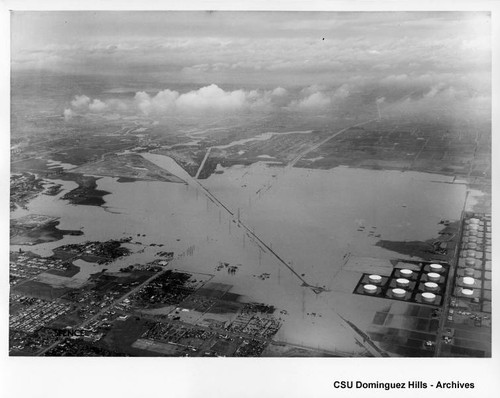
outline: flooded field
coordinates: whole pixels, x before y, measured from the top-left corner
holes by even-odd
[[[331,269],[341,262],[346,253],[363,257],[392,258],[395,254],[375,246],[376,240],[424,240],[436,237],[442,226],[438,224],[441,219],[458,220],[463,207],[466,191],[464,186],[447,184],[452,179],[442,176],[411,172],[365,170],[340,167],[328,171],[291,168],[285,169],[258,164],[247,168],[232,168],[220,175],[212,175],[205,184],[212,193],[225,200],[233,210],[240,208],[240,217],[266,237],[280,253],[285,253],[299,271],[315,277],[317,282],[331,279]]]
[[[170,267],[193,272],[213,274],[215,282],[231,285],[231,292],[250,300],[269,304],[287,312],[282,317],[283,325],[276,336],[277,340],[299,345],[359,355],[367,350],[359,344],[360,334],[345,325],[345,318],[364,331],[369,330],[374,314],[392,305],[386,300],[351,294],[361,274],[370,270],[391,272],[390,259],[405,257],[375,245],[378,240],[424,240],[436,237],[441,228],[439,221],[443,219],[458,220],[465,201],[465,186],[448,184],[451,178],[421,173],[355,169],[339,167],[328,171],[273,167],[261,162],[248,167],[236,166],[209,177],[203,184],[213,197],[171,159],[161,155],[144,154],[146,159],[185,180],[187,184],[145,181],[119,183],[115,178],[105,177],[97,181],[97,188],[110,192],[103,207],[71,205],[59,198],[74,187],[74,182],[60,181],[64,190],[56,197],[41,195],[30,203],[29,211],[60,217],[60,229],[82,229],[83,236],[65,236],[62,240],[34,246],[28,249],[43,256],[51,255],[53,248],[66,244],[94,240],[119,239],[129,235],[134,238],[126,245],[133,253],[104,266],[77,260],[80,271],[74,278],[74,284],[79,285],[92,274],[104,270],[114,272],[127,265],[155,260],[161,250],[173,250],[177,256]],[[230,273],[216,268],[220,262],[228,263],[238,271]],[[325,290],[318,294],[303,285],[302,281]],[[61,278],[51,277],[41,278],[56,285],[61,285]],[[27,214],[26,210],[17,210],[11,217],[16,218]],[[212,198],[217,198],[225,207]]]

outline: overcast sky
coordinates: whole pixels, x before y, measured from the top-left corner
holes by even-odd
[[[242,84],[260,81],[283,85],[291,79],[298,84],[324,81],[325,77],[335,80],[406,75],[440,74],[475,75],[490,69],[490,19],[488,13],[423,13],[409,12],[383,13],[229,12],[15,12],[12,16],[12,66],[14,70],[39,68],[63,72],[92,74],[131,73],[156,73],[186,81],[208,82],[241,79]]]
[[[491,39],[490,14],[484,12],[156,12],[13,12],[12,17],[12,70],[38,70],[87,75],[121,75],[136,81],[160,82],[157,86],[137,87],[133,103],[114,98],[94,98],[88,93],[75,93],[74,99],[65,111],[67,117],[84,113],[108,113],[139,112],[146,115],[205,110],[209,111],[272,110],[277,107],[310,112],[328,111],[354,93],[373,86],[395,93],[420,92],[426,107],[441,106],[444,102],[461,110],[468,108],[474,112],[490,102],[491,76]],[[197,83],[199,88],[191,92],[178,92],[168,84]],[[291,87],[303,87],[298,96],[287,91]],[[236,89],[226,91],[220,88],[226,84],[237,85]],[[418,104],[413,102],[405,107],[418,110]]]

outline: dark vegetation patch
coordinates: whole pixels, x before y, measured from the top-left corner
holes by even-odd
[[[72,290],[72,289],[65,287],[56,287],[37,281],[29,280],[25,282],[15,286],[11,289],[16,293],[28,296],[51,300],[62,296]]]
[[[76,182],[79,186],[66,194],[61,199],[67,200],[72,204],[78,205],[101,206],[105,204],[104,196],[111,192],[96,189],[97,185],[96,181],[100,178],[73,173],[67,173],[58,177],[59,179],[72,181]]]
[[[450,261],[453,256],[454,249],[458,241],[459,221],[456,221],[444,227],[439,233],[440,237],[435,239],[431,239],[424,241],[399,241],[379,240],[376,245],[391,251],[403,254],[421,258],[425,260],[431,260],[433,259],[445,261]]]
[[[11,220],[10,232],[11,244],[27,244],[34,245],[61,240],[66,235],[78,236],[83,235],[83,232],[79,230],[61,230],[56,227],[61,223],[57,220],[49,220],[40,224],[32,223],[24,223],[24,219],[17,219]]]
[[[149,329],[154,325],[154,322],[148,321],[140,317],[131,316],[125,321],[116,320],[113,324],[111,328],[99,342],[99,345],[105,349],[115,352],[119,352],[134,356],[159,356],[151,351],[139,349],[131,346],[138,339]]]

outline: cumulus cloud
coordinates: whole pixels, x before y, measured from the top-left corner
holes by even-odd
[[[279,111],[288,112],[306,112],[314,115],[346,111],[352,103],[360,104],[358,92],[371,92],[375,95],[366,97],[363,101],[374,109],[374,101],[378,104],[384,103],[384,113],[386,108],[409,113],[422,112],[443,107],[453,109],[460,106],[474,95],[479,96],[482,92],[470,90],[466,83],[459,81],[451,76],[447,78],[448,83],[434,81],[433,77],[423,75],[390,76],[393,83],[388,86],[381,80],[378,86],[369,85],[365,82],[349,82],[336,87],[312,85],[301,88],[284,88],[279,86],[275,88],[250,90],[244,89],[226,90],[214,84],[209,85],[183,93],[170,89],[166,89],[153,93],[139,90],[133,97],[120,96],[116,97],[94,98],[84,95],[76,95],[64,111],[64,120],[69,120],[75,116],[96,115],[109,118],[124,117],[146,117],[153,120],[160,120],[165,117],[199,116],[209,114],[267,113]],[[480,105],[487,102],[475,100],[464,104],[469,108],[476,104]],[[107,92],[108,97],[114,92]]]
[[[333,115],[337,112],[344,112],[355,103],[361,106],[368,104],[372,112],[376,110],[374,102],[379,106],[383,115],[401,115],[444,119],[486,116],[491,112],[491,97],[478,90],[474,91],[463,81],[449,77],[446,83],[442,82],[436,83],[433,77],[424,74],[395,79],[389,88],[381,80],[379,86],[367,86],[374,95],[366,97],[364,105],[359,102],[359,97],[356,93],[363,92],[364,83],[356,84],[351,82],[334,88],[314,85],[300,89],[279,87],[266,90],[261,89],[251,90],[226,90],[214,84],[183,93],[170,89],[166,89],[155,93],[139,91],[133,97],[91,98],[85,95],[76,95],[64,112],[64,119],[69,122],[74,116],[97,115],[107,118],[124,117],[128,118],[145,117],[153,121],[160,121],[165,117],[173,116],[177,118],[208,115],[248,113],[263,114],[281,111],[301,115]]]
[[[74,108],[78,110],[83,110],[87,109],[90,102],[90,98],[84,95],[76,95],[74,99],[71,102],[71,106]]]
[[[272,91],[272,95],[280,97],[287,95],[287,90],[281,87],[277,87]]]
[[[94,99],[91,103],[88,104],[89,111],[92,112],[97,113],[102,112],[107,109],[107,105],[105,103],[98,99]]]
[[[74,114],[72,110],[68,108],[66,108],[63,113],[63,114],[65,121],[69,121],[73,116]]]
[[[167,113],[175,110],[176,104],[175,105],[176,100],[179,96],[179,92],[168,90],[169,89],[158,92],[155,96],[151,96],[145,92],[137,92],[134,99],[135,103],[137,107],[143,114],[148,115],[152,113]]]
[[[392,102],[386,102],[384,109],[384,113],[399,115],[414,116],[421,117],[423,114],[429,120],[433,118],[441,120],[449,120],[452,124],[459,120],[474,120],[472,119],[487,120],[490,118],[491,106],[491,97],[488,95],[480,95],[473,93],[466,88],[443,84],[439,84],[430,87],[425,91],[418,95],[412,95],[406,96],[403,100]]]
[[[101,113],[107,111],[111,107],[106,103],[98,99],[92,99],[85,95],[77,95],[71,102],[72,109],[65,109],[65,116],[67,115],[69,119],[75,112],[84,113]],[[117,105],[119,104],[116,101],[111,102]]]
[[[291,105],[292,108],[296,108],[299,110],[306,111],[321,110],[331,105],[331,98],[328,96],[321,92],[316,92],[300,100],[293,101]]]
[[[71,107],[64,110],[66,120],[77,114],[115,114],[140,115],[150,117],[156,117],[197,113],[232,113],[252,111],[267,112],[282,108],[286,109],[290,106],[304,110],[321,110],[330,105],[333,99],[346,97],[349,93],[346,85],[342,86],[335,91],[328,94],[318,91],[320,87],[312,86],[308,87],[295,94],[282,87],[266,90],[245,90],[241,89],[233,90],[225,90],[214,84],[184,93],[180,93],[174,90],[166,89],[153,94],[143,91],[136,92],[135,96],[131,99],[109,98],[105,99],[91,98],[85,95],[77,95],[71,102]]]
[[[350,96],[350,88],[348,84],[342,84],[341,86],[335,89],[328,89],[327,87],[318,85],[312,85],[305,88],[300,91],[300,98],[292,101],[289,107],[291,109],[310,112],[321,112],[331,108],[333,105],[337,105],[344,101],[348,97]]]
[[[251,104],[249,101],[251,98],[248,93],[242,90],[238,90],[227,92],[220,88],[216,85],[212,84],[212,85],[180,95],[175,102],[178,109],[185,112],[196,111],[207,111],[211,110],[220,111],[234,111],[239,110]]]
[[[314,84],[304,88],[300,91],[301,96],[302,95],[308,95],[314,94],[321,91],[326,90],[326,87],[322,85],[316,84]]]
[[[135,103],[138,109],[145,115],[149,115],[153,113],[160,114],[165,114],[179,112],[183,113],[215,111],[216,112],[233,112],[242,110],[258,103],[262,99],[262,94],[252,91],[248,92],[243,90],[226,91],[214,84],[182,94],[178,92],[167,89],[159,92],[155,95],[150,95],[145,92],[138,92],[135,96]]]

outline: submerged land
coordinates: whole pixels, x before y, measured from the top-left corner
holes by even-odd
[[[463,120],[441,108],[428,115],[401,112],[387,105],[379,114],[373,104],[383,94],[373,93],[362,101],[357,97],[358,112],[349,103],[332,118],[296,117],[292,114],[227,117],[209,115],[190,121],[171,120],[156,123],[147,118],[93,118],[80,116],[67,121],[61,114],[35,114],[13,120],[11,163],[10,355],[81,356],[456,356],[491,357],[491,134],[489,120]],[[445,270],[438,279],[437,299],[429,303],[421,299],[430,265],[439,264]],[[391,295],[403,268],[415,272],[403,297]],[[371,274],[382,277],[374,295],[362,290]],[[464,276],[473,276],[472,295],[463,294]]]

